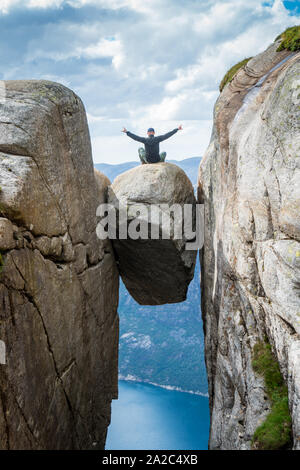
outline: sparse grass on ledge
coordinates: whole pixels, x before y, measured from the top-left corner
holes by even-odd
[[[288,404],[288,391],[280,371],[278,362],[272,352],[269,342],[259,342],[254,347],[252,365],[255,372],[264,377],[267,395],[271,403],[271,410],[264,421],[256,430],[252,439],[252,448],[260,450],[276,450],[287,449],[291,447],[291,440],[292,436],[291,429],[291,419]]]
[[[248,57],[250,58],[246,58],[235,65],[229,69],[223,78],[219,86],[219,89],[221,93],[225,86],[225,85],[231,81],[240,68],[241,68],[248,63],[247,62],[253,57]]]
[[[276,41],[280,39],[282,41],[277,50],[277,51],[288,50],[292,51],[296,51],[300,50],[300,26],[294,26],[287,29],[276,38]]]

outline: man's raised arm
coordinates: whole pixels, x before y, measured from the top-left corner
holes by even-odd
[[[136,135],[132,133],[125,128],[123,128],[122,132],[126,133],[128,136],[134,140],[135,140],[139,142],[145,143],[145,141],[146,139],[142,137]]]
[[[181,125],[177,128],[176,128],[173,130],[163,135],[157,136],[157,140],[160,142],[165,140],[169,138],[173,135],[179,130],[182,130],[182,126]]]

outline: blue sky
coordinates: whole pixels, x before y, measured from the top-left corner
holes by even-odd
[[[167,131],[182,123],[185,130],[165,143],[163,150],[167,150],[169,158],[180,159],[203,154],[210,138],[213,105],[218,95],[218,85],[227,69],[239,60],[256,54],[263,50],[287,27],[300,23],[300,0],[291,1],[231,0],[213,1],[207,0],[0,0],[0,35],[1,79],[47,79],[57,81],[71,88],[82,98],[87,110],[92,140],[94,161],[112,163],[131,161],[137,158],[137,144],[119,132],[123,126],[136,133],[143,134],[148,127],[155,127],[158,133]]]

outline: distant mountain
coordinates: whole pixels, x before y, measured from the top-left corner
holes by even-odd
[[[119,306],[120,322],[120,338],[119,369],[120,377],[129,380],[138,380],[205,394],[207,393],[207,383],[204,359],[204,344],[202,323],[200,307],[200,271],[199,262],[197,262],[194,279],[190,284],[186,301],[178,304],[171,304],[160,306],[141,306],[135,302],[121,281]],[[115,165],[105,164],[95,164],[96,168],[101,171],[112,181],[120,174],[140,164],[138,161]],[[192,182],[196,187],[200,156],[179,161],[172,160],[168,161],[176,164],[184,170]]]
[[[125,162],[127,163],[117,164],[112,164],[100,163],[94,164],[95,168],[103,173],[109,178],[111,182],[120,174],[135,167],[139,165],[139,163],[137,162]]]
[[[95,163],[94,167],[103,173],[112,181],[120,174],[141,164],[138,160],[119,164]],[[174,160],[166,160],[170,163],[174,163],[184,170],[194,185],[197,183],[197,178],[198,168],[202,157],[192,157],[180,161]]]

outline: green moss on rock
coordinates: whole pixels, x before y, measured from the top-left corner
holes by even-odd
[[[223,78],[219,86],[220,93],[224,89],[225,85],[231,81],[240,68],[241,68],[248,63],[247,62],[253,57],[249,57],[241,61],[229,69]]]
[[[278,362],[272,352],[269,342],[259,342],[254,346],[252,366],[255,372],[263,377],[265,382],[267,395],[271,403],[271,410],[264,421],[256,430],[252,439],[252,448],[262,450],[276,450],[291,448],[291,441],[292,437],[291,428],[291,419],[288,404],[288,391],[280,371]]]
[[[277,51],[288,50],[292,51],[296,51],[300,50],[300,26],[294,26],[287,29],[276,38],[276,40],[277,40],[281,39],[281,43],[278,48]]]

